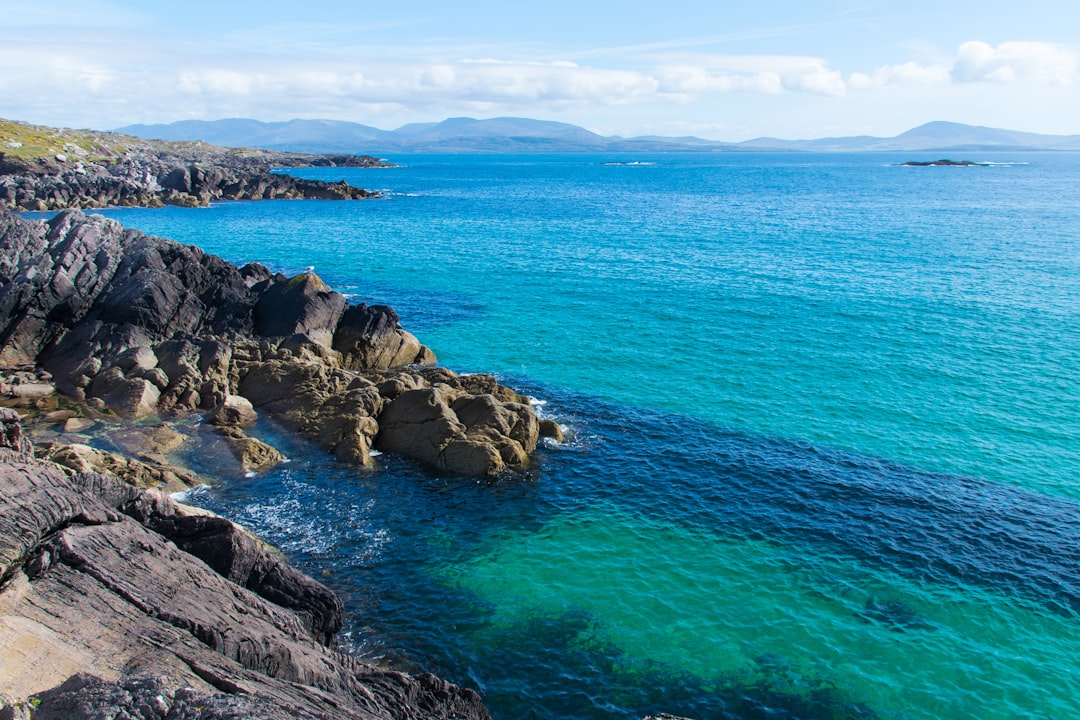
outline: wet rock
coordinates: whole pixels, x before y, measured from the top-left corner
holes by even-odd
[[[56,390],[55,386],[49,383],[22,383],[11,386],[10,393],[13,397],[36,399],[52,395]]]
[[[565,436],[561,426],[555,421],[548,419],[539,419],[539,434],[541,437],[550,438],[558,443],[564,442]]]
[[[36,457],[64,467],[75,473],[85,473],[94,472],[111,474],[136,487],[149,488],[161,487],[169,492],[179,491],[203,483],[195,473],[171,464],[149,460],[138,460],[79,444],[44,443],[35,450]]]
[[[285,456],[280,451],[261,441],[250,437],[238,427],[219,427],[218,432],[245,472],[261,472],[271,468],[286,460]]]
[[[88,418],[78,417],[74,417],[65,421],[62,426],[62,432],[67,433],[81,433],[92,428],[96,425],[95,421]]]
[[[220,405],[208,416],[207,421],[214,425],[226,427],[249,427],[257,422],[257,414],[251,402],[246,398],[236,395],[227,395]]]
[[[45,422],[54,423],[60,423],[77,417],[77,413],[72,410],[57,410],[44,414],[41,419]]]
[[[384,403],[375,385],[370,381],[354,374],[317,363],[297,360],[272,360],[251,366],[241,380],[240,391],[255,406],[268,412],[288,427],[315,441],[344,461],[362,465],[371,464],[369,452],[378,428],[376,418]]]
[[[179,450],[187,441],[187,436],[177,431],[169,423],[158,423],[153,425],[141,424],[122,428],[111,434],[113,441],[128,453],[135,456],[164,456]]]
[[[431,388],[401,391],[388,405],[379,418],[380,430],[377,443],[380,449],[404,454],[431,464],[439,471],[472,476],[495,475],[509,468],[522,468],[528,461],[528,453],[535,448],[539,435],[538,421],[528,406],[517,403],[506,403],[491,395],[471,395],[460,389],[439,383]]]

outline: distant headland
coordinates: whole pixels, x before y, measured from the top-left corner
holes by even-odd
[[[374,157],[345,154],[320,155],[252,149],[223,148],[196,141],[169,141],[147,140],[116,133],[46,127],[0,119],[0,207],[22,211],[99,208],[113,206],[206,206],[210,201],[307,198],[324,199],[364,199],[378,194],[340,182],[334,183],[302,179],[272,172],[273,168],[325,166],[381,167],[390,165]]]

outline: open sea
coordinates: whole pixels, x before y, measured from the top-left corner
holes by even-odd
[[[539,400],[538,410],[570,430],[570,442],[542,446],[528,475],[494,481],[441,477],[413,462],[384,455],[374,473],[349,469],[262,419],[256,433],[285,450],[292,461],[260,476],[227,478],[192,499],[249,527],[344,597],[347,615],[343,643],[351,653],[413,671],[428,670],[480,691],[496,719],[629,719],[663,711],[692,718],[1062,719],[1080,717],[1080,154],[975,152],[953,158],[997,163],[986,167],[899,167],[926,154],[682,154],[647,156],[398,156],[395,169],[303,169],[295,174],[385,190],[385,200],[222,203],[207,209],[117,209],[103,213],[133,227],[195,245],[237,263],[256,260],[290,275],[311,264],[325,281],[359,301],[393,305],[406,326],[457,372],[489,371]]]

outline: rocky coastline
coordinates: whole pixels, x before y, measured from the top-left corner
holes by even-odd
[[[370,469],[373,449],[410,456],[439,473],[491,477],[527,471],[540,436],[559,436],[558,426],[538,419],[528,400],[487,374],[459,376],[435,364],[435,355],[404,329],[391,307],[351,305],[311,272],[289,278],[254,263],[239,268],[197,249],[125,228],[115,221],[70,210],[37,222],[0,209],[0,395],[35,425],[50,428],[59,441],[30,446],[16,412],[0,409],[0,636],[18,657],[0,664],[0,717],[107,717],[101,709],[118,705],[135,718],[316,717],[367,718],[486,718],[480,696],[430,676],[413,677],[364,665],[335,651],[335,634],[341,624],[341,603],[325,587],[290,568],[274,552],[226,520],[174,503],[166,494],[202,480],[166,457],[184,438],[171,421],[199,417],[247,470],[262,470],[283,457],[248,431],[263,412],[347,463]],[[130,428],[131,451],[116,453],[94,447],[87,430],[100,422]]]
[[[35,458],[14,411],[0,408],[0,647],[0,717],[27,720],[82,720],[121,717],[135,720],[337,718],[364,720],[418,718],[489,719],[479,695],[429,675],[412,676],[366,665],[337,651],[335,635],[342,623],[342,603],[330,590],[288,566],[277,553],[225,519],[175,503],[160,491],[138,489],[110,475],[88,472],[67,474],[59,466]]]
[[[257,150],[221,148],[197,142],[150,141],[111,133],[48,128],[0,120],[0,207],[20,211],[42,211],[130,206],[157,207],[168,205],[195,207],[221,200],[298,199],[353,200],[371,198],[379,194],[343,183],[306,180],[272,171],[276,168],[329,166],[352,167],[387,167],[391,164],[370,156],[340,155],[315,155]]]
[[[240,447],[259,446],[242,432],[263,411],[346,462],[371,467],[373,448],[408,455],[446,474],[491,476],[525,468],[543,430],[554,434],[558,430],[540,422],[525,398],[486,375],[459,376],[435,365],[435,355],[402,327],[394,310],[385,306],[350,305],[311,271],[289,278],[254,263],[238,268],[196,248],[130,230],[104,217],[66,210],[47,222],[31,222],[11,213],[0,213],[0,368],[25,370],[11,392],[25,396],[54,389],[89,411],[130,419],[201,412]]]

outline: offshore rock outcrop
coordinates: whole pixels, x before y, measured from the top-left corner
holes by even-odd
[[[311,272],[289,278],[252,263],[240,269],[198,249],[126,229],[114,221],[67,210],[45,224],[0,211],[0,368],[44,367],[58,391],[126,418],[199,410],[221,417],[232,396],[240,396],[346,461],[368,466],[373,445],[419,459],[446,473],[487,476],[527,464],[541,427],[527,400],[485,376],[458,377],[445,369],[420,370],[436,361],[432,352],[401,327],[393,310],[384,306],[350,305]],[[223,423],[231,426],[226,435],[243,448],[243,423]]]
[[[383,167],[389,165],[371,156],[308,154],[222,148],[195,142],[181,143],[143,140],[113,133],[57,129],[0,121],[0,135],[36,141],[34,153],[22,142],[8,140],[4,145],[6,152],[0,152],[0,207],[22,210],[50,210],[120,206],[204,206],[215,200],[300,199],[362,199],[378,195],[342,182],[307,180],[272,172],[273,168],[327,166],[362,167]]]
[[[327,588],[287,565],[276,553],[224,518],[178,505],[160,492],[135,488],[109,475],[83,472],[68,476],[53,464],[35,459],[13,411],[0,408],[0,628],[0,712],[4,717],[71,718],[323,718],[363,719],[448,718],[484,720],[489,717],[478,695],[429,675],[411,676],[365,665],[336,651],[335,636],[341,625],[342,603]]]

